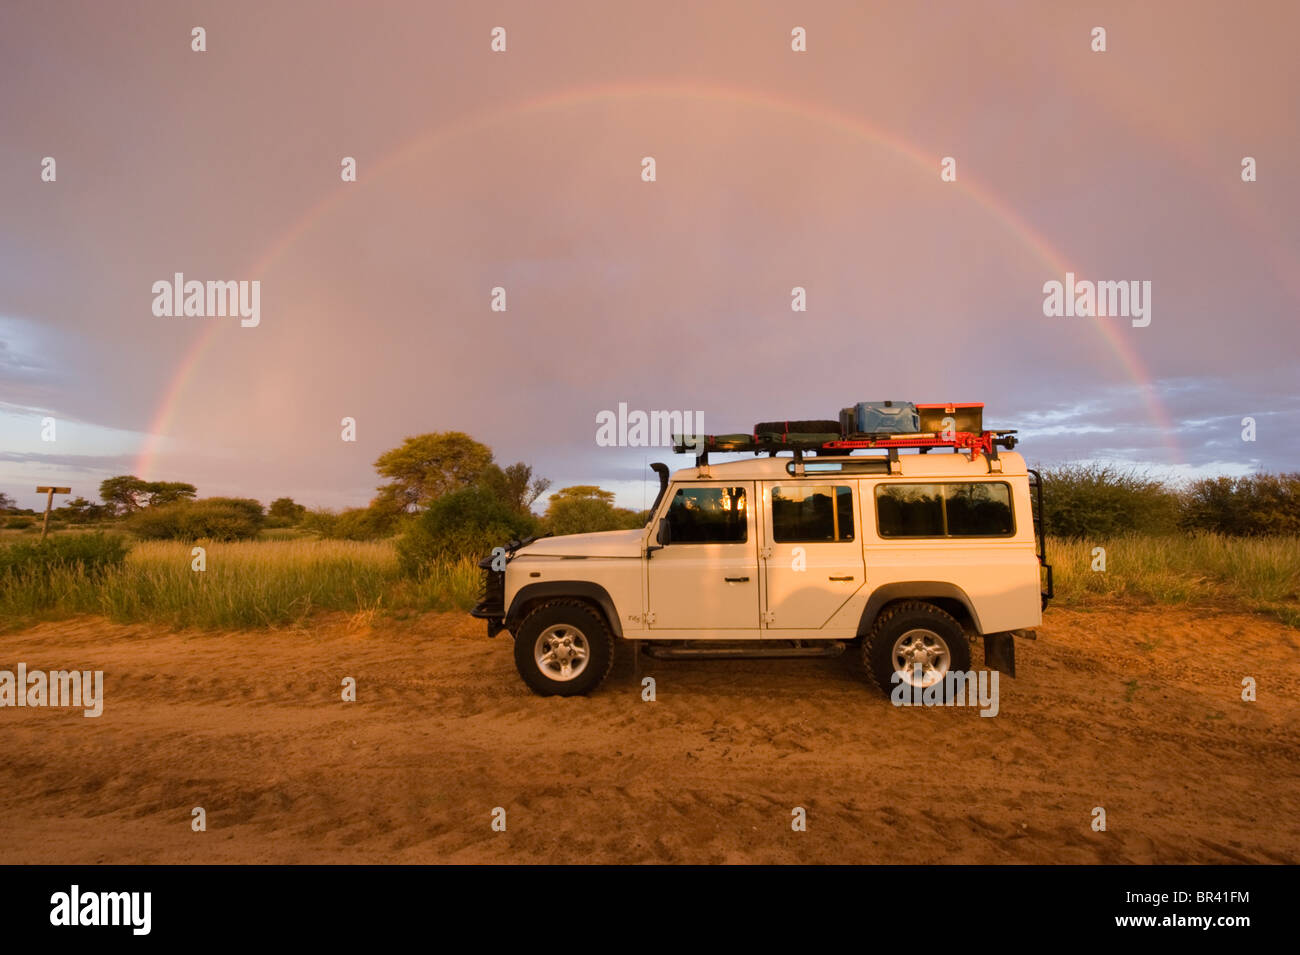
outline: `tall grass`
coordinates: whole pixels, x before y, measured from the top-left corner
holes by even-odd
[[[190,544],[166,541],[148,541],[135,544],[121,567],[95,577],[78,567],[53,567],[46,574],[13,573],[0,579],[0,619],[10,625],[80,613],[98,613],[119,622],[153,621],[173,626],[207,629],[282,626],[303,621],[316,611],[373,612],[412,612],[469,609],[477,593],[482,573],[471,559],[438,564],[423,578],[402,577],[392,542],[290,540],[205,543],[206,570],[194,571]]]
[[[1049,539],[1048,554],[1053,567],[1058,599],[1066,605],[1087,606],[1103,600],[1134,599],[1169,605],[1231,602],[1250,610],[1272,613],[1293,626],[1300,626],[1300,537],[1233,538],[1207,534],[1161,536],[1121,536],[1101,543]],[[1105,548],[1105,571],[1093,570],[1095,546]]]
[[[472,558],[438,562],[419,579],[402,576],[394,543],[301,539],[206,543],[206,571],[192,570],[191,544],[153,540],[135,544],[121,565],[93,571],[77,563],[15,568],[0,574],[0,627],[18,627],[39,619],[55,619],[79,613],[101,614],[119,622],[157,622],[180,628],[223,629],[275,627],[302,622],[318,611],[391,614],[400,618],[419,612],[468,610],[476,598],[482,574]],[[1300,628],[1300,538],[1235,538],[1201,536],[1123,536],[1101,543],[1049,540],[1048,556],[1054,566],[1058,605],[1088,607],[1114,600],[1137,600],[1165,605],[1228,604],[1247,610],[1271,613]],[[1094,545],[1106,547],[1106,571],[1092,571]]]

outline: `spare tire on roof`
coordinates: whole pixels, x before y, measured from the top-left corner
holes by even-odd
[[[782,434],[790,433],[809,434],[818,434],[829,433],[837,436],[841,434],[841,423],[837,420],[793,420],[791,421],[769,421],[756,424],[754,430],[755,434],[771,433]]]

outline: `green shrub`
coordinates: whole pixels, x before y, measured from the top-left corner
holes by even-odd
[[[22,541],[0,547],[0,576],[15,575],[47,575],[57,569],[78,568],[90,576],[100,574],[109,569],[123,564],[128,548],[121,536],[97,533],[68,534],[39,541]]]
[[[5,526],[10,529],[24,529],[32,527],[36,524],[36,519],[22,516],[15,516],[8,519]]]
[[[1048,534],[1071,539],[1099,540],[1133,533],[1166,534],[1176,530],[1179,513],[1179,498],[1161,482],[1132,470],[1126,470],[1107,465],[1088,464],[1068,466],[1044,471],[1044,519]]]
[[[615,507],[609,502],[594,498],[556,500],[548,510],[545,522],[546,531],[555,535],[565,535],[644,527],[645,521],[642,515],[628,509]]]
[[[377,540],[391,535],[397,530],[398,516],[389,510],[367,507],[365,508],[349,508],[338,514],[329,533],[323,535],[331,538],[356,541]]]
[[[327,509],[310,509],[305,511],[298,521],[298,525],[301,529],[316,533],[323,537],[331,537],[338,520],[338,514]]]
[[[303,505],[297,504],[289,497],[281,497],[273,501],[267,511],[267,527],[287,527],[296,525],[306,514],[307,508]]]
[[[403,517],[388,508],[371,506],[362,508],[349,508],[337,513],[325,509],[306,511],[299,520],[297,525],[300,529],[313,532],[324,538],[360,541],[373,541],[392,536],[399,531]]]
[[[177,503],[158,507],[146,508],[133,514],[125,523],[126,529],[137,536],[146,539],[166,539],[188,541],[203,539],[223,541],[250,539],[257,536],[265,522],[261,504],[252,499],[224,498],[207,498],[198,501]]]
[[[1300,536],[1300,472],[1278,475],[1262,474],[1233,478],[1229,477],[1207,478],[1192,482],[1183,493],[1179,524],[1184,529],[1197,530],[1231,536]]]
[[[533,515],[516,510],[487,488],[474,486],[445,494],[435,500],[410,525],[396,546],[402,571],[411,575],[425,574],[430,566],[437,563],[485,556],[494,547],[538,533],[538,521]]]

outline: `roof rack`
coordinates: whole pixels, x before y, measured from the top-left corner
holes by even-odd
[[[1015,448],[1017,431],[1013,429],[976,432],[933,432],[864,436],[857,435],[832,440],[802,439],[796,435],[783,435],[777,438],[748,435],[705,435],[701,438],[673,435],[675,453],[751,453],[775,455],[780,452],[830,453],[869,449],[918,449],[923,453],[933,448],[947,448],[974,453],[992,453],[996,447]]]
[[[693,436],[673,435],[675,453],[696,455],[699,467],[707,466],[709,452],[767,454],[772,457],[781,452],[791,452],[801,470],[803,455],[849,455],[858,450],[887,450],[891,471],[898,471],[898,450],[914,449],[923,454],[935,448],[950,448],[956,452],[966,452],[972,461],[978,453],[989,457],[990,471],[1001,470],[997,449],[1011,450],[1017,443],[1016,430],[985,430],[982,426],[982,403],[915,404],[924,431],[909,433],[882,432],[871,434],[849,431],[849,408],[842,414],[839,432],[804,433],[767,431],[738,434]]]

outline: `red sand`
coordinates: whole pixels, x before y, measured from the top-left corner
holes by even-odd
[[[355,862],[1266,862],[1300,862],[1300,633],[1265,618],[1236,613],[1118,608],[1085,613],[1051,609],[1037,643],[1019,644],[1019,679],[1001,681],[1001,715],[982,719],[974,709],[899,709],[858,681],[843,661],[643,661],[643,674],[657,678],[657,702],[643,702],[624,647],[607,683],[589,699],[539,699],[515,675],[508,634],[488,641],[480,624],[463,615],[430,615],[413,622],[327,620],[302,631],[176,634],[155,626],[122,626],[87,617],[0,636],[0,668],[104,669],[105,715],[86,720],[79,710],[0,709],[5,752],[0,775],[0,863]],[[1259,681],[1258,702],[1242,703],[1239,683],[1247,674]],[[339,700],[344,675],[358,679],[358,703]],[[207,809],[207,832],[190,831],[194,806]],[[807,809],[807,832],[791,831],[791,809]],[[507,831],[492,831],[491,813],[498,806],[507,810]],[[1107,810],[1107,832],[1089,828],[1096,805]]]

